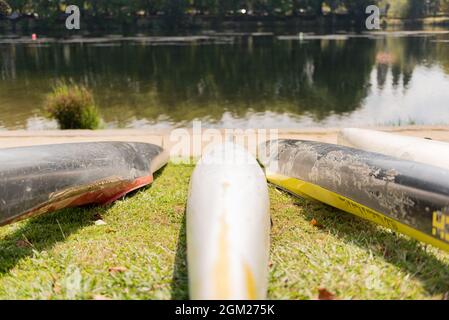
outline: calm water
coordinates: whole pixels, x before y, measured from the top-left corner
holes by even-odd
[[[16,39],[0,38],[0,129],[43,129],[56,128],[56,123],[45,118],[43,107],[45,97],[56,80],[63,78],[82,82],[90,87],[93,91],[106,127],[133,128],[173,127],[190,125],[193,120],[201,120],[211,127],[266,127],[292,128],[318,126],[389,125],[418,124],[449,124],[449,34],[420,34],[396,33],[387,35],[345,36],[303,36],[284,37],[265,35],[248,36],[227,34],[196,38],[127,38],[111,37],[84,39],[58,40],[43,38],[37,43],[21,38]]]

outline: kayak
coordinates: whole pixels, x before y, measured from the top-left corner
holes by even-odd
[[[353,214],[442,249],[449,251],[449,171],[437,167],[346,147],[322,143],[293,140],[274,140],[261,145],[259,159],[264,165],[269,182],[295,195],[314,199],[334,207]]]
[[[383,132],[361,129],[349,128],[341,131],[338,137],[338,143],[342,145],[359,149],[388,155],[402,159],[424,163],[449,170],[449,143],[413,137],[405,136]]]
[[[0,149],[0,225],[4,225],[31,217],[69,207],[73,207],[91,204],[108,204],[137,189],[153,182],[153,173],[166,164],[169,156],[159,146],[143,143],[115,142],[97,142],[95,143],[80,143],[49,145],[15,148]]]
[[[225,143],[213,147],[199,161],[191,178],[187,209],[187,248],[189,283],[190,298],[194,300],[258,300],[266,298],[268,280],[269,238],[270,226],[268,189],[264,173],[254,157],[241,147],[231,143]]]

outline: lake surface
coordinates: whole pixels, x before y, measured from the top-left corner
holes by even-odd
[[[332,127],[374,125],[449,124],[449,33],[441,32],[401,32],[358,35],[352,34],[325,35],[301,34],[224,34],[212,33],[191,37],[128,37],[112,36],[97,38],[75,38],[62,40],[42,37],[36,42],[28,38],[0,37],[0,129],[25,129],[36,130],[57,128],[56,123],[45,118],[44,105],[45,97],[58,79],[72,79],[92,88],[106,128],[163,128],[190,126],[193,120],[202,120],[204,126],[214,127],[269,128]]]

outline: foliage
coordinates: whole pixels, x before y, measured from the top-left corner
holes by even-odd
[[[175,19],[180,19],[189,14],[203,14],[219,16],[260,15],[264,16],[293,15],[300,13],[319,16],[324,14],[323,7],[329,8],[330,13],[335,13],[338,8],[344,8],[347,13],[354,17],[364,16],[366,6],[373,4],[378,4],[383,8],[390,8],[389,12],[393,17],[410,18],[415,18],[427,15],[434,15],[440,12],[449,13],[449,0],[430,0],[426,1],[420,0],[157,0],[153,1],[147,0],[66,0],[53,1],[49,0],[8,0],[14,11],[23,12],[36,12],[40,17],[53,18],[61,14],[67,4],[73,4],[78,5],[86,16],[95,18],[106,17],[126,22],[131,17],[141,16],[162,15]],[[0,0],[0,9],[9,7],[4,0]]]
[[[59,82],[54,88],[52,93],[47,96],[47,110],[52,118],[57,120],[61,129],[97,129],[99,126],[100,120],[96,106],[92,95],[86,87],[71,83]]]
[[[11,14],[11,8],[8,3],[3,0],[0,0],[0,17],[5,16],[7,16]]]

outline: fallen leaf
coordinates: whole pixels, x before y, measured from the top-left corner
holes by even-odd
[[[16,246],[20,248],[28,248],[32,247],[32,245],[29,241],[25,240],[19,240],[16,242]]]
[[[95,225],[98,226],[102,226],[107,224],[105,221],[101,220],[97,220],[96,222],[95,220]]]
[[[110,267],[109,270],[110,273],[119,273],[126,272],[128,269],[125,267]]]
[[[322,225],[318,223],[319,222],[315,219],[312,219],[310,223],[313,227],[320,228],[322,228]]]
[[[335,300],[335,295],[327,290],[328,289],[323,288],[319,288],[318,290],[319,292],[318,299],[321,300]]]
[[[175,212],[178,213],[184,213],[185,210],[185,206],[179,205],[178,205],[174,207]]]

